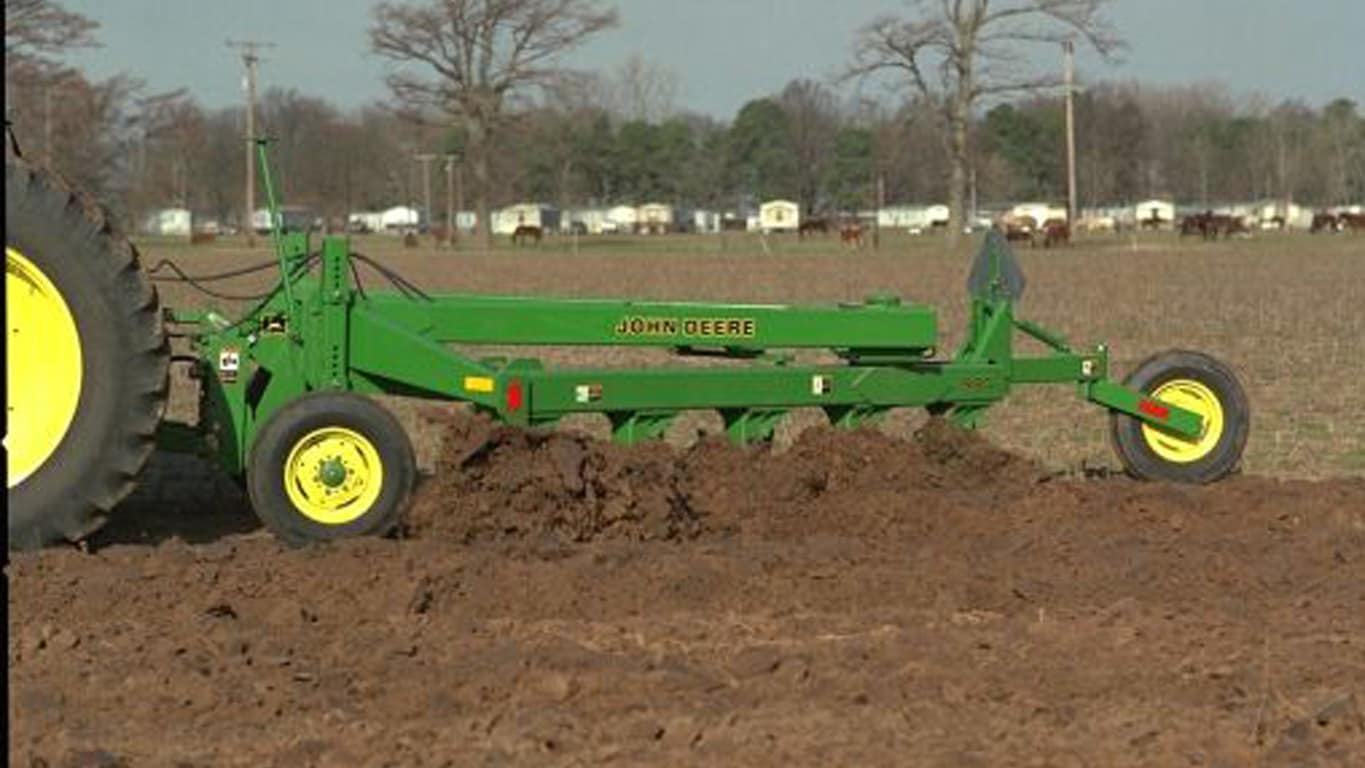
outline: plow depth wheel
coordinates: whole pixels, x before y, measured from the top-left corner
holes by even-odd
[[[412,445],[401,425],[385,409],[366,397],[348,393],[314,393],[294,400],[272,415],[257,435],[248,466],[247,485],[253,507],[264,524],[281,539],[293,545],[364,535],[386,535],[398,526],[416,480]]]
[[[1125,384],[1157,400],[1197,413],[1203,421],[1201,434],[1192,439],[1161,430],[1130,416],[1116,412],[1111,415],[1111,438],[1117,454],[1130,474],[1143,479],[1208,484],[1238,469],[1249,431],[1249,408],[1245,394],[1235,376],[1227,367],[1207,355],[1185,351],[1173,351],[1160,354],[1146,360],[1130,375]]]

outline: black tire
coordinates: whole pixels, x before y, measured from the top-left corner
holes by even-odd
[[[1142,421],[1118,412],[1111,413],[1111,441],[1127,472],[1138,479],[1201,484],[1216,481],[1238,470],[1250,429],[1250,410],[1246,395],[1234,373],[1226,366],[1208,355],[1192,351],[1174,350],[1154,355],[1138,365],[1124,384],[1148,395],[1172,380],[1186,379],[1198,382],[1212,392],[1223,412],[1223,431],[1207,454],[1191,462],[1169,461],[1154,450],[1143,436]]]
[[[141,271],[134,247],[112,228],[103,210],[73,192],[55,178],[16,160],[6,162],[5,241],[45,274],[66,303],[76,325],[82,357],[82,382],[74,417],[54,452],[32,473],[8,491],[8,532],[10,549],[31,549],[62,540],[77,541],[102,526],[114,506],[131,491],[154,446],[155,431],[164,412],[168,382],[169,353],[156,293]]]
[[[406,431],[388,411],[369,398],[345,392],[326,392],[305,395],[281,407],[259,430],[250,454],[247,473],[247,489],[255,511],[265,526],[286,543],[295,546],[357,536],[384,536],[396,530],[412,494],[416,476],[414,452]],[[382,468],[382,481],[378,497],[358,516],[343,523],[324,523],[309,517],[291,501],[286,485],[285,470],[291,451],[311,432],[330,427],[340,427],[357,433],[372,444]]]

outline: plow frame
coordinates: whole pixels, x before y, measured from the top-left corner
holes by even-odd
[[[837,427],[856,428],[898,407],[923,407],[966,428],[976,427],[984,411],[1019,385],[1073,383],[1081,397],[1179,436],[1197,436],[1202,426],[1199,415],[1120,385],[1108,378],[1108,350],[1102,345],[1077,352],[1059,335],[1013,314],[1024,279],[1001,234],[991,231],[972,265],[970,326],[965,342],[952,358],[938,358],[937,314],[933,308],[876,295],[861,303],[814,306],[627,301],[427,294],[367,259],[394,281],[397,291],[364,290],[348,238],[328,236],[314,253],[307,233],[283,234],[263,142],[258,149],[268,201],[277,219],[274,239],[281,277],[268,297],[234,321],[215,310],[167,311],[168,321],[185,332],[194,350],[190,375],[201,383],[197,424],[163,423],[162,446],[208,453],[231,475],[244,473],[258,429],[282,406],[312,391],[342,391],[466,402],[508,424],[545,426],[574,413],[605,413],[615,439],[627,443],[661,437],[678,414],[690,410],[718,410],[729,438],[740,443],[769,439],[782,416],[794,408],[820,408]],[[637,368],[548,368],[535,358],[473,357],[468,350],[490,345],[660,347],[695,364]],[[1022,333],[1049,349],[1041,356],[1016,355],[1015,338]],[[797,364],[794,350],[824,349],[829,362]]]

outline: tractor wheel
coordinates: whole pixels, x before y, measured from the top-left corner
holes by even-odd
[[[1188,439],[1165,432],[1128,415],[1115,412],[1111,415],[1111,440],[1127,472],[1141,479],[1193,483],[1209,483],[1224,477],[1238,469],[1249,432],[1250,412],[1245,393],[1231,370],[1208,355],[1187,351],[1168,351],[1154,356],[1141,363],[1127,379],[1126,385],[1152,397],[1198,413],[1204,419],[1204,428],[1198,438]]]
[[[413,449],[405,430],[389,412],[369,398],[349,393],[312,393],[282,406],[259,430],[248,462],[247,487],[256,515],[278,537],[292,545],[366,535],[384,536],[397,528],[412,492],[416,474]]]
[[[129,492],[153,448],[154,435],[165,406],[169,354],[155,292],[141,272],[134,248],[112,230],[103,212],[50,177],[18,161],[6,161],[6,338],[8,536],[11,549],[30,549],[61,540],[76,541],[100,527],[113,507]]]

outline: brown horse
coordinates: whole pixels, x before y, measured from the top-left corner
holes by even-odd
[[[847,247],[861,249],[864,243],[861,224],[855,221],[851,221],[840,227],[839,231],[841,244]]]
[[[1365,213],[1342,213],[1337,216],[1339,229],[1344,231],[1348,230],[1354,233],[1365,232]]]
[[[543,237],[543,231],[541,227],[523,224],[516,227],[511,237],[513,245],[520,245],[524,244],[528,241],[533,241],[536,245],[540,244]]]
[[[1332,232],[1340,231],[1340,220],[1336,215],[1328,212],[1318,212],[1313,215],[1310,227],[1310,233],[1315,234],[1323,231]]]
[[[1069,224],[1063,219],[1055,218],[1046,220],[1042,227],[1044,235],[1043,246],[1047,248],[1069,245],[1071,234]]]
[[[1003,224],[1003,229],[1007,242],[1018,242],[1027,241],[1033,246],[1035,233],[1038,228],[1036,220],[1030,216],[1020,216],[1004,219]]]
[[[811,218],[800,221],[797,232],[799,239],[803,239],[809,234],[813,234],[828,235],[830,231],[829,221],[825,218]]]
[[[1208,238],[1208,219],[1211,214],[1205,213],[1188,215],[1182,218],[1179,227],[1179,233],[1181,237],[1199,235]]]
[[[1234,235],[1250,235],[1250,231],[1242,218],[1238,216],[1224,215],[1214,215],[1210,220],[1210,225],[1214,230],[1213,238],[1221,234],[1225,239],[1230,238]]]

